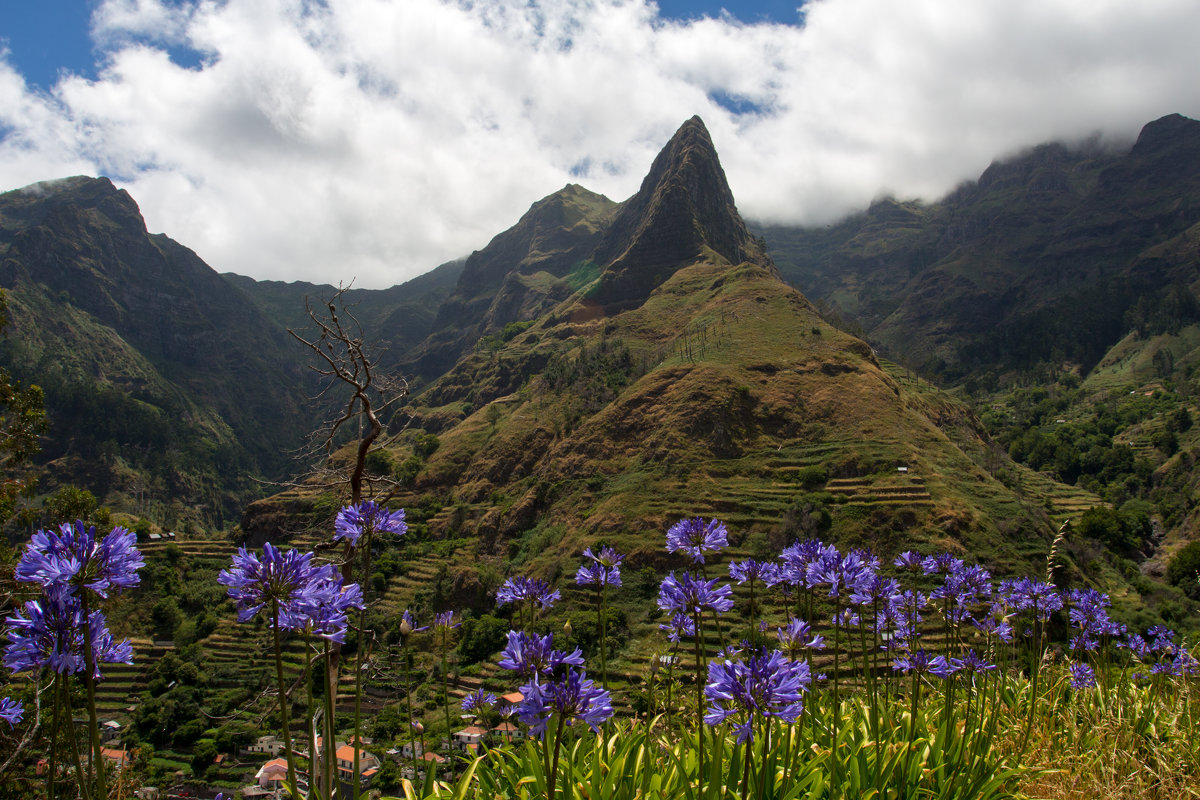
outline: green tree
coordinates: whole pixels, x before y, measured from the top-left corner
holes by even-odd
[[[1200,596],[1200,541],[1193,541],[1179,550],[1167,565],[1166,577],[1170,583],[1181,586],[1189,595],[1195,597]]]
[[[486,614],[477,619],[467,619],[463,621],[460,633],[459,650],[461,664],[471,664],[482,662],[504,647],[509,626],[508,622],[491,615]]]
[[[98,510],[98,501],[91,491],[71,485],[66,485],[61,487],[43,501],[43,505],[50,516],[53,524],[57,524],[77,520],[87,520]]]
[[[194,746],[191,764],[193,774],[199,776],[203,775],[206,769],[214,762],[218,752],[217,744],[210,740],[201,740]]]

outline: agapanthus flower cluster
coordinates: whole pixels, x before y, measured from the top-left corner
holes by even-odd
[[[682,552],[691,557],[695,563],[705,563],[705,553],[716,552],[727,546],[727,530],[724,524],[714,518],[707,523],[700,518],[685,518],[674,524],[667,532],[667,549],[669,553]]]
[[[454,611],[450,610],[435,614],[434,620],[431,627],[435,636],[444,636],[448,635],[453,631],[461,627],[461,621],[454,621]]]
[[[960,624],[969,621],[971,612],[977,604],[987,601],[992,594],[991,577],[987,570],[977,565],[965,567],[960,560],[952,557],[944,562],[944,567],[939,565],[936,571],[945,574],[943,585],[933,590],[930,596],[931,600],[939,601],[945,619],[952,624]]]
[[[886,632],[890,635],[889,648],[907,648],[919,635],[919,627],[922,620],[921,610],[928,604],[928,596],[921,592],[913,590],[906,590],[890,597],[880,612],[876,623],[879,634]]]
[[[532,679],[539,675],[548,676],[560,671],[561,666],[583,666],[582,650],[576,649],[569,654],[553,648],[553,634],[542,636],[522,631],[510,631],[507,636],[507,644],[497,665],[502,668],[514,671],[522,678]]]
[[[901,593],[900,584],[896,579],[887,577],[874,572],[856,581],[851,590],[850,597],[850,603],[864,607],[871,606],[882,611],[894,598]]]
[[[912,572],[924,572],[924,557],[920,554],[914,551],[905,551],[896,557],[893,561],[893,565],[902,570]]]
[[[365,606],[361,587],[356,583],[344,584],[341,572],[331,568],[320,577],[315,579],[309,598],[307,613],[311,633],[316,636],[340,644],[344,643],[345,635],[349,625],[348,612],[353,609],[362,610]]]
[[[1070,650],[1095,652],[1099,647],[1099,638],[1104,637],[1119,637],[1125,632],[1124,627],[1116,623],[1109,618],[1107,609],[1111,606],[1111,602],[1107,594],[1093,589],[1080,589],[1067,592],[1067,599],[1070,605],[1068,617],[1075,630],[1070,641]]]
[[[543,738],[553,718],[559,718],[564,726],[570,726],[576,721],[582,721],[595,732],[599,733],[599,726],[613,715],[610,693],[594,684],[582,670],[569,668],[559,678],[545,682],[534,679],[520,688],[523,698],[518,707],[518,718],[529,726],[531,735]]]
[[[878,567],[878,560],[859,550],[852,550],[843,556],[835,548],[829,547],[821,551],[817,558],[808,564],[805,575],[805,583],[811,589],[828,587],[828,597],[833,598],[861,593],[874,578]]]
[[[783,647],[793,659],[800,650],[821,650],[825,648],[825,637],[814,633],[810,624],[800,619],[794,617],[789,619],[786,627],[777,629],[777,637]]]
[[[948,658],[942,655],[932,656],[923,648],[905,655],[899,656],[893,663],[893,669],[905,673],[930,674],[944,679],[949,677],[961,668],[961,663],[958,659]]]
[[[1042,622],[1047,621],[1053,613],[1063,608],[1064,602],[1061,594],[1053,584],[1027,577],[1018,579],[1001,581],[997,590],[1009,607],[1022,612],[1029,611],[1035,620]]]
[[[98,538],[94,527],[78,521],[61,524],[58,533],[42,530],[33,535],[16,568],[15,576],[18,581],[40,584],[46,593],[65,592],[74,594],[83,586],[105,599],[111,590],[129,588],[139,584],[140,578],[137,572],[145,563],[136,547],[136,536],[119,525],[103,538]]]
[[[944,552],[928,556],[922,559],[921,564],[923,570],[926,575],[943,574],[949,574],[957,572],[963,568],[963,561],[949,553]]]
[[[13,728],[22,721],[24,710],[23,705],[19,702],[6,697],[0,699],[0,718],[7,722]]]
[[[398,536],[404,535],[407,530],[404,509],[392,511],[374,501],[368,500],[341,509],[335,520],[335,540],[345,540],[355,546],[364,534],[372,534],[389,533]]]
[[[979,655],[974,649],[970,649],[957,660],[959,671],[962,673],[973,676],[980,675],[997,670],[997,665],[990,662]]]
[[[690,615],[698,615],[707,610],[722,613],[733,609],[732,588],[727,584],[718,585],[717,579],[707,580],[686,572],[678,579],[673,571],[662,581],[657,602],[658,607],[665,611]]]
[[[461,705],[462,710],[466,715],[477,716],[487,709],[495,707],[497,700],[496,695],[481,688],[464,696]]]
[[[405,609],[401,615],[401,620],[399,626],[399,631],[402,637],[406,638],[412,634],[422,632],[428,630],[430,626],[424,626],[418,627],[409,609]]]
[[[659,629],[667,633],[668,640],[673,643],[677,643],[685,636],[690,637],[695,636],[695,626],[694,619],[690,616],[683,613],[676,613],[671,616],[668,622],[659,624]]]
[[[84,617],[81,604],[71,595],[59,594],[28,601],[6,621],[9,644],[5,647],[4,663],[12,672],[32,671],[47,665],[56,673],[67,675],[83,672],[86,667]],[[132,648],[128,640],[116,641],[107,628],[103,614],[99,610],[88,613],[88,623],[95,669],[92,677],[100,678],[99,663],[132,663]]]
[[[774,717],[790,723],[795,721],[803,711],[803,695],[812,680],[808,663],[789,660],[777,651],[762,651],[743,661],[723,661],[710,663],[705,695],[712,704],[703,718],[707,724],[716,725],[737,714],[744,714],[736,728],[738,744],[753,741],[755,727],[763,717]]]
[[[1096,687],[1097,682],[1096,676],[1092,667],[1084,663],[1078,662],[1072,662],[1069,669],[1071,676],[1070,685],[1072,689],[1077,691]]]
[[[100,678],[99,663],[132,663],[132,649],[128,640],[116,641],[109,630],[103,613],[93,606],[84,611],[92,593],[104,599],[112,592],[138,585],[140,581],[137,571],[144,563],[136,547],[136,537],[124,528],[116,527],[103,538],[97,537],[95,528],[78,521],[61,525],[58,531],[37,531],[27,546],[16,568],[16,580],[41,584],[43,593],[41,598],[27,602],[6,620],[8,644],[5,648],[4,662],[13,672],[38,669],[47,665],[57,673],[66,675],[84,672],[88,661],[86,641],[91,641],[92,678]]]
[[[729,565],[730,577],[740,584],[747,582],[760,582],[770,586],[778,579],[779,565],[772,562],[764,562],[753,559],[747,559],[741,562],[731,561]]]
[[[301,630],[311,623],[310,611],[318,602],[319,585],[332,578],[333,565],[314,563],[314,555],[296,550],[281,551],[268,542],[264,544],[262,559],[242,546],[233,558],[231,568],[220,572],[217,581],[227,587],[227,593],[236,603],[239,622],[248,622],[266,607],[268,614],[268,623],[275,624],[276,613],[279,628],[285,630]]]
[[[599,553],[594,553],[591,548],[584,549],[583,555],[587,560],[578,569],[576,575],[576,584],[581,585],[592,585],[617,587],[621,586],[620,565],[625,557],[612,548],[606,546],[600,548]]]
[[[781,552],[779,560],[779,568],[774,581],[794,587],[806,586],[808,569],[810,565],[822,559],[837,555],[836,548],[815,539],[790,545]]]
[[[551,608],[561,597],[560,593],[552,588],[542,579],[515,576],[506,580],[497,591],[497,605],[503,605],[511,603],[518,604],[527,602],[535,604],[544,610]]]

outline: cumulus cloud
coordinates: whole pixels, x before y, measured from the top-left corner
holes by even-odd
[[[538,199],[572,181],[620,200],[634,192],[655,154],[684,119],[700,113],[710,128],[744,216],[772,222],[820,223],[864,205],[883,192],[933,198],[982,171],[993,158],[1045,140],[1100,134],[1130,140],[1142,124],[1169,112],[1200,116],[1200,48],[1194,47],[1200,9],[1192,0],[1149,0],[1136,4],[1096,0],[814,0],[804,5],[804,26],[740,22],[729,15],[686,22],[665,20],[644,0],[330,0],[104,1],[92,17],[99,69],[96,81],[67,75],[47,94],[32,92],[11,64],[0,64],[0,189],[70,174],[108,174],[138,200],[150,226],[193,248],[214,267],[260,277],[389,286],[484,245]]]

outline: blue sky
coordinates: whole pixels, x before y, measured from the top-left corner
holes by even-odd
[[[49,90],[56,84],[61,72],[66,71],[92,79],[97,78],[96,53],[90,34],[91,16],[99,0],[4,0],[0,5],[0,38],[10,54],[10,58],[29,83],[42,90]],[[698,0],[662,0],[656,4],[662,18],[682,21],[730,14],[747,23],[766,21],[784,24],[796,24],[799,17],[797,9],[802,0],[744,0],[733,4]],[[176,63],[195,65],[195,55],[181,48],[171,48]]]
[[[259,277],[390,286],[483,246],[539,199],[573,181],[620,201],[634,192],[658,150],[683,121],[698,113],[708,125],[743,216],[766,222],[821,224],[864,207],[880,195],[932,199],[981,173],[990,162],[1043,142],[1096,136],[1113,147],[1128,146],[1143,124],[1171,112],[1200,117],[1200,4],[1192,0],[810,0],[801,25],[794,2],[738,2],[734,17],[716,2],[625,0],[0,0],[0,192],[75,174],[108,175],[138,201],[149,227],[189,246],[216,268]]]
[[[52,87],[61,69],[94,77],[95,73],[89,29],[91,10],[94,4],[85,0],[40,0],[36,2],[8,1],[0,5],[0,36],[10,53],[12,62],[17,65],[28,81],[44,89]]]

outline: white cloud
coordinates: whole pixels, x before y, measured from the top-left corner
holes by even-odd
[[[99,79],[63,78],[50,96],[31,92],[11,65],[0,63],[0,190],[74,173],[108,173],[138,200],[150,226],[193,248],[214,267],[264,278],[357,279],[357,286],[388,286],[483,245],[541,197],[572,181],[622,200],[635,190],[655,154],[679,124],[698,112],[711,130],[743,214],[772,221],[818,222],[864,205],[883,191],[931,198],[983,170],[992,158],[1054,137],[1133,137],[1142,124],[1169,112],[1200,116],[1199,6],[1191,0],[1149,0],[1136,4],[1096,0],[815,0],[806,5],[806,27],[740,23],[729,17],[682,23],[660,21],[653,6],[638,0],[571,0],[531,6],[524,0],[235,0],[170,3],[159,0],[105,0],[94,13],[93,34],[101,57]]]

